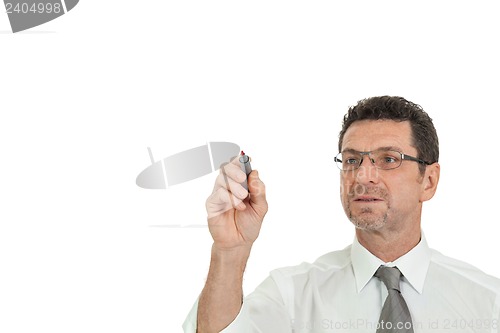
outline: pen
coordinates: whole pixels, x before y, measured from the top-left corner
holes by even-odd
[[[245,173],[247,177],[243,183],[242,184],[242,185],[248,192],[248,186],[247,181],[249,173],[250,174],[252,170],[249,156],[244,153],[242,150],[239,158],[241,170]]]

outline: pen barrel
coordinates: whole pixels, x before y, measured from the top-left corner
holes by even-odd
[[[239,158],[241,170],[248,176],[251,172],[252,170],[250,162],[250,158],[246,155],[244,155]],[[247,178],[245,180],[242,184],[243,187],[247,190],[248,190]]]

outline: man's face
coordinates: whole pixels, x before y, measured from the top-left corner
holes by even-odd
[[[423,185],[418,162],[404,160],[399,168],[388,170],[377,169],[371,162],[368,156],[364,156],[360,167],[354,171],[341,171],[341,199],[346,215],[357,228],[365,230],[382,230],[386,228],[393,230],[401,229],[405,224],[420,221],[422,200]],[[361,152],[373,151],[381,148],[392,149],[411,156],[417,156],[416,148],[412,146],[411,127],[408,121],[398,122],[390,120],[364,120],[354,122],[345,133],[341,152],[349,149]]]

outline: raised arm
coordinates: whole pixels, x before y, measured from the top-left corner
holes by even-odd
[[[213,192],[206,202],[209,229],[214,241],[211,254],[211,261],[208,276],[198,304],[197,333],[204,333],[219,332],[230,324],[237,316],[241,308],[243,295],[242,290],[243,273],[253,244],[258,237],[263,219],[268,209],[265,193],[265,187],[256,170],[252,171],[248,177],[248,187],[250,195],[240,183],[244,181],[246,176],[236,159],[223,167],[216,180]]]

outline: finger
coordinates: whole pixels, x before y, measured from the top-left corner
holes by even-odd
[[[236,196],[241,199],[245,199],[248,195],[248,191],[239,183],[230,178],[225,174],[221,173],[216,179],[214,187],[214,191],[218,190],[219,188],[223,188],[230,191],[232,193]]]
[[[229,164],[226,166],[221,168],[221,170],[215,182],[213,192],[217,191],[220,187],[227,189],[241,199],[245,199],[248,195],[248,191],[240,184],[239,179],[234,179],[233,177],[243,177],[243,180],[245,180],[244,172],[239,169],[235,171]],[[229,174],[233,175],[232,178]],[[226,170],[230,173],[226,173]]]
[[[226,163],[221,166],[221,170],[231,178],[235,180],[236,182],[241,183],[245,180],[247,176],[241,167],[241,162],[240,162],[238,157],[236,157],[232,159],[230,163]]]
[[[263,213],[267,212],[268,207],[266,197],[266,191],[265,184],[260,180],[259,175],[257,170],[253,170],[249,175],[248,183],[249,189],[251,195],[250,200],[252,207],[260,208],[258,209]]]
[[[206,202],[206,207],[209,218],[216,216],[225,212],[229,210],[234,209],[242,210],[246,207],[242,200],[236,197],[224,188],[220,188],[210,195]]]

